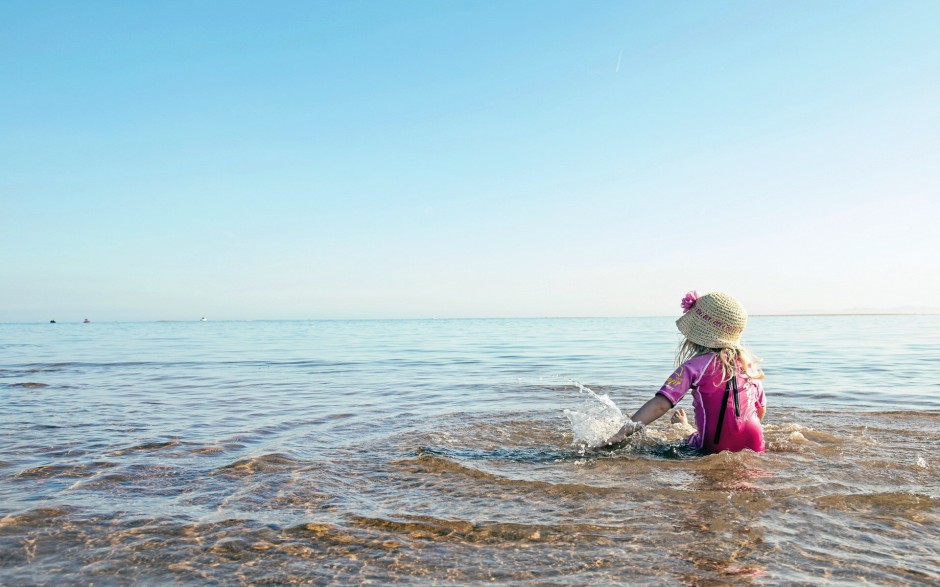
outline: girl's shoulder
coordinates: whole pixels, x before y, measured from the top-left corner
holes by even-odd
[[[685,367],[689,369],[703,370],[714,361],[717,354],[713,352],[707,352],[693,357],[687,360],[683,365]]]
[[[696,383],[719,362],[717,359],[717,353],[709,352],[692,357],[679,368],[689,374],[692,381]]]

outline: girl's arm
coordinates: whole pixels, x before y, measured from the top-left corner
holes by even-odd
[[[694,381],[701,377],[702,370],[711,363],[712,355],[701,355],[677,367],[657,393],[638,410],[632,416],[616,434],[597,448],[618,443],[644,426],[655,421],[677,404],[692,386]]]
[[[640,422],[647,425],[658,419],[673,407],[670,401],[662,395],[657,394],[645,403],[630,419],[634,422]]]
[[[762,421],[766,413],[766,398],[762,382],[759,379],[755,380],[757,387],[757,391],[756,412],[760,421]]]
[[[646,402],[616,434],[605,442],[595,448],[599,448],[613,444],[619,443],[639,429],[638,424],[648,425],[660,417],[673,407],[670,401],[662,395],[658,394]]]

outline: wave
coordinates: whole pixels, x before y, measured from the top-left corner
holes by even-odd
[[[601,495],[609,492],[610,488],[571,483],[555,483],[542,480],[514,478],[492,472],[488,472],[469,466],[434,453],[426,452],[415,458],[395,461],[391,463],[400,470],[411,474],[428,475],[460,476],[471,481],[474,486],[479,482],[487,484],[496,484],[506,487],[518,488],[552,494],[559,494],[570,495],[581,493],[587,493]]]
[[[553,544],[583,544],[587,542],[608,540],[610,536],[627,534],[633,532],[631,528],[620,526],[605,526],[589,524],[533,524],[490,521],[450,520],[429,516],[414,515],[416,516],[402,516],[397,519],[363,516],[353,516],[350,521],[353,525],[377,530],[406,535],[409,539],[458,541],[472,543],[495,544],[510,542],[533,542]]]
[[[165,441],[147,441],[128,447],[112,451],[106,454],[106,456],[122,456],[130,454],[138,453],[159,451],[171,448],[175,448],[188,443],[182,443],[177,440],[167,440]]]
[[[419,447],[416,452],[416,456],[427,455],[453,459],[460,459],[515,462],[520,463],[550,463],[566,461],[581,461],[585,458],[583,452],[571,450],[561,450],[556,447],[503,447],[492,449],[463,449]]]
[[[216,468],[212,473],[243,477],[302,467],[305,463],[283,453],[270,453],[235,461]]]
[[[93,462],[74,464],[51,464],[34,467],[22,470],[15,474],[14,477],[24,479],[46,479],[58,477],[90,477],[98,474],[101,469],[107,470],[119,466],[119,464],[111,461],[95,461]]]
[[[0,518],[0,528],[5,529],[13,529],[19,527],[32,528],[45,526],[56,520],[68,519],[75,516],[81,509],[67,505],[44,507],[32,509],[26,512],[9,514]]]
[[[822,496],[815,498],[814,503],[821,509],[858,513],[878,513],[891,517],[900,516],[908,518],[915,518],[919,521],[923,521],[923,514],[940,513],[940,498],[922,494],[905,492],[880,492],[863,494],[838,494]],[[940,520],[934,518],[934,523]]]

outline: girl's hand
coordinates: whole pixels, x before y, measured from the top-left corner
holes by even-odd
[[[602,448],[622,441],[628,436],[659,418],[673,407],[670,401],[660,394],[657,394],[645,403],[617,433],[605,442],[595,446],[592,448]]]
[[[620,430],[607,440],[600,444],[593,447],[591,447],[596,449],[601,448],[622,442],[627,437],[631,435],[643,426],[641,423],[630,421],[628,420],[620,429]]]

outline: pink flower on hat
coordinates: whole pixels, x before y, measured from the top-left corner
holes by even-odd
[[[681,302],[681,306],[683,309],[683,313],[687,312],[693,307],[695,303],[699,298],[699,294],[694,289],[685,295]]]

